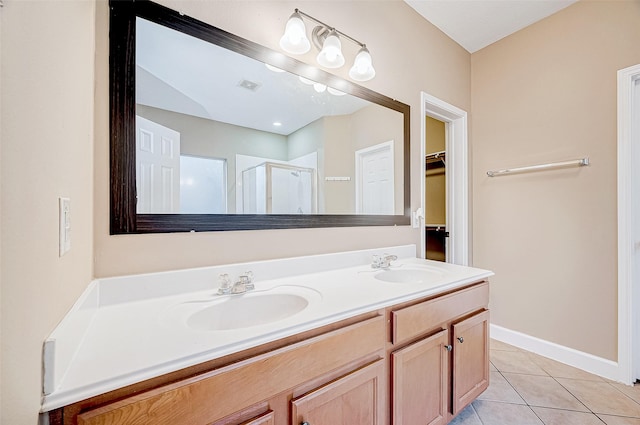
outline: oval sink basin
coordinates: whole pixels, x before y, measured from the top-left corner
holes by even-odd
[[[440,279],[443,275],[443,272],[419,268],[421,269],[411,268],[404,268],[402,269],[394,269],[384,270],[374,275],[374,278],[385,282],[396,283],[426,283],[433,282]]]
[[[321,298],[321,294],[309,287],[293,286],[282,286],[263,291],[255,290],[243,294],[218,296],[204,300],[196,300],[184,302],[173,306],[161,317],[161,321],[167,325],[175,326],[180,323],[190,329],[202,331],[228,331],[242,329],[276,322],[293,316],[305,310],[312,303]]]
[[[305,309],[310,302],[302,296],[291,294],[272,294],[248,293],[240,296],[233,296],[198,311],[189,316],[186,322],[190,328],[200,330],[229,330],[254,326],[273,322],[287,318]]]

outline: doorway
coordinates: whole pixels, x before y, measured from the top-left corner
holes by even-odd
[[[448,236],[445,240],[445,261],[451,263],[462,265],[470,265],[471,260],[470,245],[468,147],[467,126],[467,112],[460,109],[429,94],[422,92],[421,97],[421,112],[422,120],[421,145],[422,173],[426,176],[427,168],[426,164],[427,160],[426,144],[427,132],[427,116],[443,123],[445,135],[444,147],[446,170],[444,178],[445,182],[445,223]],[[421,257],[426,259],[426,224],[432,224],[425,221],[425,227],[421,231]],[[423,212],[427,210],[425,191],[426,178],[421,180],[421,206]]]
[[[449,235],[447,231],[446,212],[446,123],[426,115],[425,120],[425,194],[425,204],[424,208],[425,220],[425,258],[438,261],[446,261],[447,241]]]

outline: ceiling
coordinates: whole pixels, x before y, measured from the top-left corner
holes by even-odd
[[[473,53],[523,28],[549,16],[576,2],[578,0],[403,0],[411,7],[468,51]]]

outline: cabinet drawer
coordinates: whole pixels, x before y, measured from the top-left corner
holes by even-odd
[[[105,425],[109,424],[128,425],[183,425],[208,424],[239,411],[314,378],[383,349],[385,317],[379,316],[374,318],[234,364],[181,381],[139,394],[78,415],[78,425]],[[266,419],[260,423],[268,424],[270,419]]]
[[[439,297],[391,312],[392,326],[392,343],[397,344],[410,340],[434,330],[442,324],[462,315],[487,307],[489,300],[489,284],[485,282],[441,297]]]

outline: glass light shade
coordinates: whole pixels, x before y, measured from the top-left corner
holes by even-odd
[[[286,71],[284,70],[269,64],[265,63],[265,67],[271,71],[279,73],[282,73]]]
[[[315,81],[313,81],[304,77],[300,76],[298,77],[301,82],[308,85],[312,85],[315,84]]]
[[[346,95],[346,93],[342,91],[335,89],[331,87],[328,87],[327,90],[330,94],[337,96],[341,96]]]
[[[350,78],[357,81],[366,81],[370,80],[375,77],[375,71],[372,65],[372,61],[371,56],[367,48],[363,46],[358,53],[354,61],[354,64],[350,70],[349,73]]]
[[[335,30],[332,30],[324,41],[322,50],[320,52],[317,57],[317,62],[322,66],[328,68],[338,68],[344,65],[345,59],[341,50],[341,43]]]
[[[324,92],[327,88],[327,86],[323,84],[319,83],[315,83],[314,82],[313,87],[316,92],[320,93]]]
[[[301,16],[298,12],[294,12],[287,22],[284,34],[281,38],[279,43],[281,48],[287,52],[293,54],[303,54],[308,52],[311,46],[310,42],[306,35],[306,28]]]

